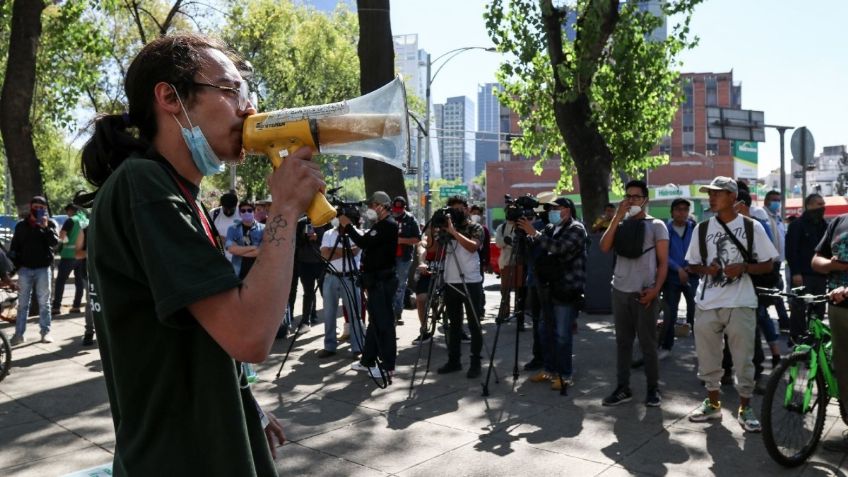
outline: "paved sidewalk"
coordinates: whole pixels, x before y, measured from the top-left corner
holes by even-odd
[[[705,426],[689,423],[686,416],[698,406],[705,394],[696,377],[693,338],[677,339],[673,356],[660,364],[663,403],[660,409],[644,407],[644,372],[635,369],[632,377],[633,401],[615,408],[602,408],[601,399],[612,390],[615,379],[615,340],[610,315],[581,315],[574,346],[575,384],[563,397],[546,385],[528,382],[529,373],[522,372],[516,382],[512,376],[516,335],[519,339],[519,360],[522,365],[530,356],[531,332],[517,333],[514,322],[503,325],[494,361],[501,383],[490,382],[490,397],[481,397],[481,379],[467,380],[463,372],[439,377],[434,370],[446,360],[443,335],[437,334],[430,370],[423,380],[423,358],[413,390],[409,381],[418,349],[410,343],[419,331],[415,311],[404,311],[405,325],[399,328],[398,373],[389,389],[381,390],[363,374],[349,371],[349,345],[343,344],[336,356],[321,360],[316,355],[323,345],[323,325],[314,326],[299,337],[279,379],[274,378],[290,340],[276,342],[272,358],[258,367],[260,382],[253,387],[260,403],[283,420],[288,438],[277,464],[282,475],[449,475],[453,476],[532,475],[655,475],[845,475],[845,454],[819,449],[807,465],[787,471],[769,459],[759,434],[745,434],[734,418],[738,398],[731,387],[724,387],[723,422]],[[110,462],[114,448],[114,434],[97,348],[82,348],[83,319],[81,314],[54,316],[53,345],[30,341],[13,349],[12,373],[0,385],[0,476],[59,476]],[[491,349],[495,332],[494,316],[499,300],[498,291],[487,291],[487,317],[484,324],[486,346]],[[835,441],[846,429],[835,405],[830,404],[823,441]],[[33,341],[38,335],[37,317],[30,318],[27,337]],[[13,325],[1,323],[0,329],[10,337]],[[468,366],[468,345],[463,345],[463,363]],[[753,402],[759,412],[759,396]]]

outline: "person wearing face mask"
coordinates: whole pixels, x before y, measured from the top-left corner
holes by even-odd
[[[801,217],[790,224],[786,237],[786,256],[791,274],[791,287],[805,287],[805,292],[813,294],[821,294],[825,292],[827,283],[827,276],[818,272],[812,268],[811,263],[816,247],[821,241],[827,231],[827,224],[824,219],[825,209],[825,201],[821,195],[813,193],[805,197],[804,205],[805,209]],[[796,338],[805,332],[806,328],[804,303],[798,300],[790,300],[790,336]],[[824,314],[824,304],[818,304],[817,313]]]
[[[228,228],[225,244],[225,250],[231,254],[233,267],[237,276],[241,279],[245,278],[256,260],[262,240],[265,226],[255,220],[255,208],[253,202],[243,201],[238,205],[239,221]]]
[[[538,325],[544,365],[544,369],[529,379],[533,382],[551,382],[551,389],[561,390],[564,385],[573,385],[572,346],[572,329],[580,308],[586,280],[586,261],[588,253],[588,237],[585,227],[578,219],[574,202],[565,197],[559,197],[552,202],[548,215],[549,224],[542,231],[538,231],[530,220],[523,217],[518,220],[518,226],[526,233],[530,248],[539,250],[535,260],[535,271],[540,302],[541,318]]]
[[[226,193],[222,194],[218,207],[211,210],[211,215],[213,220],[214,232],[222,247],[225,247],[228,231],[231,226],[239,222],[239,218],[237,214],[238,203],[238,199],[234,191],[231,191]],[[232,254],[225,250],[225,255],[228,260],[232,261]]]
[[[261,409],[250,390],[248,363],[259,363],[267,359],[286,310],[282,291],[290,289],[296,221],[326,184],[309,148],[294,150],[268,178],[268,187],[274,200],[253,267],[240,280],[217,242],[209,215],[198,198],[203,179],[243,160],[242,130],[245,118],[257,112],[250,99],[247,64],[220,41],[193,34],[160,36],[143,47],[129,65],[124,79],[128,113],[97,117],[93,134],[82,150],[82,173],[95,190],[86,199],[94,201],[87,235],[90,299],[116,437],[113,460],[114,475],[158,475],[166,462],[169,474],[277,476],[274,458],[285,437],[277,418]],[[245,206],[241,224],[255,222]]]
[[[26,321],[29,314],[32,293],[35,293],[39,307],[39,321],[42,343],[53,343],[51,336],[50,282],[51,278],[50,268],[53,262],[53,249],[59,243],[55,226],[48,216],[47,201],[43,196],[35,196],[31,199],[29,214],[16,225],[9,248],[9,256],[18,270],[18,281],[19,287],[18,310],[14,334],[11,340],[12,346],[25,342]]]
[[[368,201],[367,220],[373,224],[367,232],[360,234],[348,216],[339,215],[340,230],[346,232],[353,243],[363,251],[363,259],[362,286],[367,294],[367,309],[369,320],[365,335],[365,344],[360,361],[353,364],[350,368],[357,371],[368,371],[372,377],[377,378],[382,375],[376,365],[378,357],[388,375],[393,376],[397,352],[396,347],[396,337],[392,301],[398,285],[395,270],[396,251],[398,242],[398,226],[391,214],[391,199],[384,191],[376,191]]]
[[[614,217],[601,239],[600,250],[605,253],[614,250],[616,254],[612,283],[612,301],[617,347],[617,388],[601,402],[605,406],[615,406],[631,400],[632,394],[629,384],[634,338],[638,338],[644,361],[647,386],[645,405],[649,407],[658,407],[662,404],[658,385],[659,377],[656,324],[659,312],[659,294],[667,276],[669,241],[668,230],[662,221],[647,215],[645,210],[648,200],[648,188],[644,181],[632,180],[625,185],[625,197],[618,206]]]
[[[393,311],[396,325],[403,325],[402,312],[404,308],[404,299],[406,294],[409,272],[412,262],[414,249],[421,239],[420,227],[415,217],[406,210],[406,199],[402,196],[396,196],[392,202],[391,215],[399,227],[395,269],[398,282],[398,286],[393,299]]]

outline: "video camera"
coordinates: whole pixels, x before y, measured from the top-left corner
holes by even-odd
[[[341,216],[343,215],[349,218],[354,224],[358,224],[361,216],[360,209],[364,203],[363,201],[351,202],[344,201],[337,195],[342,186],[327,190],[326,195],[330,203],[336,210],[336,215]]]
[[[450,207],[445,207],[435,211],[431,220],[431,226],[435,228],[443,228],[447,227],[447,222],[448,216],[455,227],[463,223],[465,219],[465,217],[461,210]]]
[[[516,221],[521,218],[525,218],[532,221],[536,215],[535,208],[539,207],[539,201],[534,197],[528,194],[514,199],[508,193],[504,197],[506,206],[505,207],[505,216],[508,221]]]

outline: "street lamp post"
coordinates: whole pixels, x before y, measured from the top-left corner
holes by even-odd
[[[429,177],[431,160],[431,138],[430,134],[431,110],[431,86],[436,77],[443,67],[451,60],[457,56],[467,51],[474,50],[495,51],[495,48],[489,47],[471,46],[458,48],[445,52],[435,59],[431,61],[431,55],[427,53],[427,62],[426,66],[427,78],[425,100],[425,135],[426,139],[425,148],[425,163],[423,167],[424,179],[424,192],[426,195],[425,220],[431,216],[431,194]],[[431,74],[431,68],[433,64],[441,60],[446,57],[435,73]],[[422,174],[421,169],[418,174]]]

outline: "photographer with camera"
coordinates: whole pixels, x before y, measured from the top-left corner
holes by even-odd
[[[353,225],[349,215],[339,215],[339,221],[341,228],[364,253],[363,260],[362,286],[367,292],[367,310],[370,316],[365,338],[365,345],[361,360],[352,365],[351,369],[358,371],[368,371],[373,378],[380,377],[381,373],[375,366],[378,357],[390,377],[394,372],[396,357],[396,337],[392,304],[394,294],[397,289],[397,277],[395,273],[395,262],[398,239],[398,227],[390,213],[391,199],[384,191],[377,191],[370,198],[366,218],[373,223],[370,230],[361,235]]]
[[[480,326],[478,309],[483,279],[480,269],[478,252],[484,231],[480,225],[470,220],[466,200],[461,196],[453,196],[447,200],[447,208],[436,212],[431,224],[437,228],[444,220],[444,231],[441,236],[440,240],[450,240],[445,244],[446,250],[444,280],[447,285],[445,299],[446,313],[449,321],[448,344],[449,361],[437,370],[440,375],[462,370],[461,358],[462,310],[464,305],[471,338],[471,360],[467,376],[472,379],[481,375],[482,332]]]
[[[549,224],[541,231],[537,230],[529,217],[520,217],[517,223],[534,251],[539,252],[535,261],[535,271],[540,301],[542,318],[538,323],[544,359],[544,369],[530,379],[534,382],[551,381],[552,390],[561,390],[564,384],[572,385],[572,325],[580,310],[586,278],[586,261],[588,253],[588,236],[584,226],[578,219],[573,201],[564,197],[559,197],[549,204],[551,208],[548,213]]]

